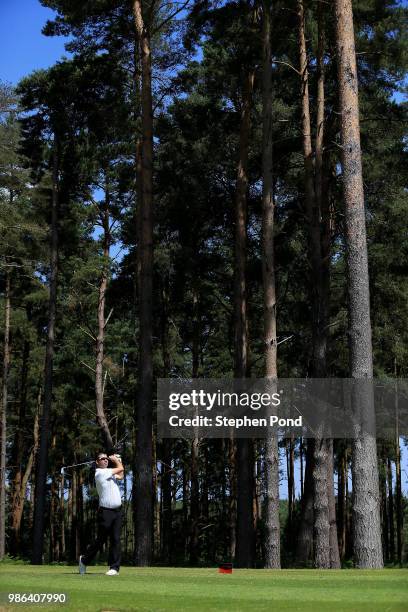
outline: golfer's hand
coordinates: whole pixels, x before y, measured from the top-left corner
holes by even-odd
[[[111,461],[117,465],[120,465],[121,463],[121,459],[116,455],[112,455],[108,457],[110,461]]]

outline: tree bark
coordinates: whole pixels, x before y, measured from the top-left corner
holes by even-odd
[[[386,473],[386,458],[383,444],[381,455],[380,464],[380,475],[379,479],[380,495],[380,513],[382,529],[382,546],[384,557],[388,561],[389,555],[389,544],[388,521],[388,503],[387,496]]]
[[[64,483],[64,474],[61,474],[60,483],[59,511],[60,519],[60,535],[59,533],[60,540],[60,544],[61,558],[65,559],[66,550],[65,535],[65,514]],[[64,460],[62,457],[62,463]]]
[[[308,439],[306,449],[305,473],[304,482],[304,493],[302,498],[301,519],[299,530],[297,536],[297,542],[295,554],[295,561],[297,565],[305,566],[308,562],[312,552],[313,546],[313,472],[314,450],[314,439]]]
[[[171,565],[173,544],[172,531],[172,439],[163,438],[161,447],[162,451],[161,470],[161,486],[162,492],[161,499],[162,503],[161,520],[161,556],[164,563]],[[162,291],[162,307],[161,330],[161,336],[163,367],[163,377],[169,376],[171,365],[169,346],[168,347],[169,335],[168,293],[166,284],[163,284]]]
[[[234,290],[234,376],[238,379],[246,378],[247,372],[247,334],[246,291],[246,223],[247,217],[248,159],[250,120],[254,75],[253,70],[248,70],[244,78],[242,101],[239,146],[239,154],[236,191],[235,224],[235,267]],[[237,524],[235,560],[237,567],[252,567],[254,562],[255,538],[252,507],[253,503],[254,473],[253,456],[253,440],[239,439],[237,443]]]
[[[205,440],[201,442],[202,454],[202,473],[200,499],[201,510],[200,514],[203,526],[206,529],[210,523],[209,506],[209,481],[211,477],[211,469],[209,459],[209,443]],[[205,542],[205,546],[202,547],[202,554],[207,564],[210,560],[210,554],[209,539],[206,535]]]
[[[199,509],[199,492],[198,469],[199,445],[199,438],[194,438],[191,443],[191,477],[190,500],[190,506],[189,529],[190,533],[189,552],[189,559],[191,564],[194,565],[198,562],[198,531]]]
[[[200,511],[199,496],[199,469],[198,465],[199,459],[199,453],[200,441],[196,436],[191,442],[191,477],[190,500],[190,518],[189,523],[190,531],[189,554],[190,563],[194,565],[197,564],[199,556],[199,515]],[[200,345],[200,324],[198,312],[198,297],[196,288],[194,286],[193,291],[193,301],[192,360],[192,378],[197,378],[198,376]]]
[[[287,467],[288,494],[288,528],[291,534],[292,530],[293,513],[294,505],[294,493],[295,493],[294,489],[295,485],[294,476],[294,442],[293,438],[286,441]]]
[[[153,127],[151,55],[150,34],[142,13],[142,0],[135,0],[133,4],[136,30],[140,49],[142,72],[142,189],[140,236],[140,282],[139,305],[140,343],[139,360],[139,386],[135,418],[136,426],[136,452],[134,476],[135,480],[134,492],[138,501],[135,507],[135,563],[139,566],[151,565],[153,537],[153,492],[152,457],[152,412],[153,390],[152,337],[153,230],[153,201],[152,192],[153,170]]]
[[[254,464],[253,441],[245,439],[239,439],[237,446],[237,462],[238,468],[237,491],[237,514],[236,567],[249,568],[254,566],[255,546],[255,538],[253,508],[254,480]]]
[[[136,316],[137,310],[136,305],[141,295],[141,264],[142,259],[141,255],[142,247],[142,221],[143,209],[142,205],[143,199],[143,141],[138,138],[136,145],[136,175],[138,208],[136,216],[136,241],[137,245],[135,263],[135,289],[134,293],[135,321],[136,325]]]
[[[71,511],[70,534],[70,559],[73,563],[78,558],[77,551],[77,542],[78,524],[79,518],[77,510],[78,510],[78,501],[77,497],[78,489],[78,474],[76,470],[73,470],[72,474],[71,483]],[[75,461],[77,460],[76,454],[74,455]]]
[[[235,214],[235,264],[234,287],[234,370],[235,378],[245,378],[247,373],[247,341],[246,266],[246,238],[248,173],[248,156],[251,106],[254,76],[253,71],[248,71],[244,78],[245,80],[243,88],[240,129],[238,169],[237,174]]]
[[[396,443],[396,479],[395,488],[396,518],[397,540],[397,555],[398,563],[402,566],[402,553],[403,531],[403,513],[402,502],[401,479],[401,461],[400,442],[397,436]]]
[[[327,443],[328,456],[327,469],[328,498],[329,512],[329,524],[330,562],[330,569],[340,569],[341,565],[339,549],[336,516],[336,511],[334,489],[334,469],[333,446],[333,440],[328,438]]]
[[[309,248],[312,278],[310,284],[312,311],[312,358],[311,377],[322,378],[326,376],[326,348],[327,344],[325,315],[327,310],[327,297],[323,292],[323,274],[320,224],[322,188],[322,171],[324,112],[323,30],[323,23],[321,9],[319,3],[319,42],[318,57],[319,69],[317,107],[316,159],[318,174],[314,174],[310,111],[308,64],[305,34],[305,21],[303,0],[298,0],[300,69],[301,81],[302,131],[304,167],[305,198],[309,232]],[[314,442],[313,498],[314,522],[314,566],[322,569],[330,567],[330,535],[327,469],[328,453],[326,440],[319,437]]]
[[[184,554],[187,559],[188,553],[188,537],[189,527],[188,514],[189,496],[188,489],[189,469],[187,465],[186,461],[184,461],[182,472],[182,497],[183,501],[182,512],[182,520],[184,540]]]
[[[11,291],[11,275],[10,268],[6,267],[5,295],[5,311],[4,328],[3,351],[3,368],[1,418],[0,424],[1,429],[0,474],[0,560],[4,558],[6,547],[6,447],[7,439],[6,435],[7,417],[8,393],[8,378],[10,362],[10,331],[11,301],[10,297]]]
[[[58,527],[58,491],[57,476],[55,475],[51,479],[50,496],[50,530],[49,553],[49,562],[59,561],[59,550]],[[55,453],[56,445],[56,435],[53,433],[51,447],[53,453]]]
[[[44,397],[43,412],[40,419],[40,433],[35,482],[32,564],[42,564],[44,533],[44,523],[46,511],[47,491],[46,483],[48,460],[48,450],[50,431],[50,416],[52,404],[53,382],[53,368],[57,294],[58,252],[58,173],[59,169],[58,150],[58,140],[54,137],[52,184],[51,236],[49,297],[47,337],[44,378]]]
[[[389,540],[389,559],[393,564],[395,561],[395,540],[394,517],[394,501],[392,479],[392,475],[391,460],[388,456],[387,461],[387,477],[388,499],[388,518]]]
[[[347,451],[346,460],[346,471],[345,504],[346,513],[345,522],[346,529],[345,546],[345,556],[349,559],[352,555],[352,520],[351,505],[352,501],[351,496],[349,489],[348,466],[348,453]]]
[[[165,438],[162,443],[162,476],[161,480],[162,490],[162,518],[161,539],[162,543],[161,550],[163,561],[171,565],[172,561],[172,547],[173,542],[172,537],[172,510],[171,487],[171,463],[172,459],[171,452],[171,440]]]
[[[346,517],[347,513],[346,502],[347,504],[346,491],[347,465],[346,459],[346,449],[343,450],[339,459],[338,484],[338,506],[339,536],[339,551],[341,560],[345,559],[346,547]]]
[[[315,545],[314,556],[314,564],[316,568],[322,569],[326,569],[330,568],[330,530],[329,515],[328,492],[328,452],[326,439],[319,438],[315,442],[313,481],[314,487],[314,501],[313,505],[314,517],[314,541]]]
[[[13,497],[11,530],[13,545],[13,550],[14,554],[18,553],[20,546],[20,535],[21,521],[23,513],[27,486],[29,480],[31,476],[33,467],[35,463],[36,454],[38,449],[39,409],[39,405],[35,417],[33,431],[33,445],[29,453],[26,467],[18,486],[15,490]]]
[[[228,464],[229,470],[228,474],[229,486],[228,511],[229,527],[230,538],[229,539],[229,549],[228,554],[232,561],[235,557],[236,546],[237,524],[236,518],[237,516],[237,462],[236,443],[234,437],[231,435],[228,441]]]
[[[160,479],[160,475],[157,468],[157,440],[155,435],[153,435],[153,454],[152,461],[153,483],[154,502],[153,505],[153,555],[156,559],[160,553],[161,530],[160,511],[160,498],[162,493]]]
[[[269,380],[272,393],[274,391],[278,374],[277,365],[276,311],[275,262],[274,243],[274,196],[273,173],[273,105],[271,36],[272,20],[272,4],[271,0],[264,0],[263,5],[263,34],[262,118],[263,131],[262,142],[262,176],[263,180],[262,197],[262,260],[264,316],[265,378]],[[279,456],[278,441],[276,435],[272,435],[266,439],[265,448],[265,482],[266,486],[265,501],[265,568],[280,569],[280,532],[279,509]]]
[[[14,521],[14,514],[16,507],[16,499],[20,494],[21,486],[23,475],[23,469],[28,450],[24,437],[24,431],[26,424],[27,390],[28,365],[30,352],[30,343],[25,339],[24,341],[21,374],[21,387],[17,429],[13,444],[12,465],[15,466],[11,471],[10,479],[12,482],[11,488],[12,492],[11,499],[11,509],[12,525]],[[16,556],[19,552],[19,533],[15,532],[12,526],[10,536],[9,551],[11,555]]]
[[[349,308],[350,376],[357,379],[373,379],[373,370],[368,263],[360,137],[357,69],[356,62],[352,5],[351,0],[336,0],[336,32],[342,149],[342,161],[346,232]],[[362,434],[353,441],[352,473],[353,477],[353,537],[355,566],[361,568],[383,568],[379,502],[379,490],[376,440],[371,436]],[[372,397],[367,397],[368,410],[373,410]]]
[[[97,314],[98,330],[96,342],[95,385],[95,395],[97,422],[101,432],[103,444],[107,450],[112,449],[113,443],[106,415],[104,403],[104,389],[105,385],[103,375],[105,330],[107,322],[105,319],[105,304],[108,281],[109,260],[111,239],[110,230],[110,193],[109,188],[108,179],[105,175],[106,186],[105,187],[105,198],[101,214],[101,218],[103,229],[103,260],[98,292],[98,305]]]

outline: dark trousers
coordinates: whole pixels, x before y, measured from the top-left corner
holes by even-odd
[[[83,563],[87,566],[93,560],[99,550],[101,550],[109,536],[110,544],[108,558],[108,564],[110,568],[119,571],[121,551],[120,550],[120,537],[122,518],[122,508],[114,509],[98,508],[97,523],[98,528],[96,541],[88,547],[82,559]]]

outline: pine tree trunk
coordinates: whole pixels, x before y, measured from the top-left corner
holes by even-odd
[[[161,472],[161,558],[165,564],[172,564],[172,551],[173,547],[172,532],[172,439],[163,438],[161,447],[162,451]],[[171,365],[169,348],[168,343],[169,322],[168,303],[168,294],[166,285],[163,283],[162,292],[162,308],[161,331],[161,336],[163,367],[163,377],[169,376]]]
[[[262,520],[262,487],[263,483],[262,462],[260,442],[256,440],[255,445],[255,467],[254,500],[253,506],[254,524],[256,537],[255,548],[255,559],[262,558],[263,554],[263,539],[261,540],[260,524]]]
[[[157,442],[156,437],[154,434],[152,447],[153,451],[152,465],[153,479],[153,491],[154,495],[153,514],[153,555],[157,558],[160,552],[160,526],[161,528],[160,519],[160,504],[161,486],[159,482],[159,476],[157,468]]]
[[[349,559],[352,555],[352,529],[351,496],[349,489],[349,481],[348,458],[348,452],[346,458],[346,489],[345,496],[346,502],[345,506],[346,510],[346,526],[345,549],[345,556]]]
[[[389,558],[392,563],[396,562],[395,561],[395,540],[394,517],[394,501],[392,479],[392,475],[391,460],[388,456],[387,461],[387,473],[388,495],[388,505],[389,513],[388,511],[389,527]]]
[[[247,374],[247,348],[246,277],[246,248],[247,198],[248,178],[247,174],[251,105],[254,76],[254,72],[248,72],[245,76],[245,80],[243,88],[240,130],[238,167],[236,189],[235,220],[235,258],[234,291],[234,373],[236,378],[245,378]]]
[[[368,264],[360,138],[357,70],[354,39],[353,16],[351,0],[335,0],[339,93],[341,120],[342,160],[345,212],[348,278],[349,310],[350,376],[357,379],[372,379],[373,371]],[[353,475],[353,538],[355,565],[360,568],[379,568],[383,567],[379,502],[379,490],[376,439],[368,435],[361,435],[353,441],[352,471]],[[368,410],[373,410],[372,397],[367,397]]]
[[[189,523],[190,531],[189,554],[190,563],[193,565],[197,564],[199,556],[198,546],[199,547],[199,496],[199,470],[198,466],[200,441],[196,436],[191,443],[191,477],[190,500],[190,516]],[[192,335],[192,378],[198,378],[200,345],[200,324],[198,312],[198,298],[195,286],[193,289],[193,328]]]
[[[253,444],[252,440],[240,439],[237,444],[237,465],[239,466],[237,484],[237,526],[236,559],[236,567],[249,568],[254,566],[255,544],[255,536],[253,514],[254,472],[254,463]]]
[[[50,562],[59,561],[59,545],[58,532],[59,528],[58,521],[58,486],[55,478],[53,478],[51,484],[51,489],[50,496],[51,494],[50,513]]]
[[[42,564],[44,533],[44,523],[46,512],[47,490],[46,484],[48,461],[48,449],[50,430],[50,416],[52,404],[53,380],[53,368],[57,294],[58,250],[58,170],[59,166],[58,155],[58,144],[56,136],[54,141],[53,162],[52,191],[51,230],[50,273],[48,320],[44,378],[44,399],[43,410],[40,420],[40,435],[36,469],[33,530],[32,564]]]
[[[319,12],[319,47],[318,51],[319,63],[317,118],[316,155],[318,170],[315,190],[311,128],[309,90],[308,63],[305,36],[305,21],[303,0],[298,0],[300,65],[301,86],[302,124],[305,188],[305,199],[309,230],[309,247],[312,278],[310,283],[312,310],[312,360],[311,377],[322,378],[326,376],[326,323],[324,315],[327,309],[327,305],[323,291],[323,274],[321,244],[320,217],[321,213],[317,192],[322,196],[322,154],[324,119],[324,75],[322,58],[323,48],[322,23],[321,10]],[[319,438],[315,440],[314,449],[313,491],[314,525],[314,566],[322,569],[330,567],[330,536],[327,470],[328,453],[326,440]]]
[[[34,521],[34,511],[35,489],[35,470],[33,470],[32,473],[30,481],[29,505],[28,522],[28,527],[29,531],[31,531],[33,527]]]
[[[382,452],[382,456],[380,462],[380,475],[379,480],[381,500],[380,514],[381,518],[382,532],[382,545],[384,557],[385,561],[389,559],[389,544],[388,521],[388,503],[387,496],[386,473],[386,461],[385,457],[384,446],[383,445]]]
[[[162,477],[161,481],[162,487],[162,530],[161,528],[162,543],[161,552],[164,563],[171,564],[172,562],[172,509],[171,486],[171,463],[172,459],[171,452],[171,440],[165,438],[162,443]]]
[[[246,75],[243,89],[241,115],[238,168],[236,190],[235,227],[235,267],[234,290],[234,376],[238,379],[246,378],[247,373],[247,324],[246,301],[246,233],[248,176],[247,172],[250,124],[250,120],[254,75],[253,71],[248,71]],[[237,523],[235,560],[237,567],[252,567],[254,562],[255,535],[254,531],[252,507],[253,503],[254,468],[253,461],[253,441],[248,439],[238,439],[237,444]]]
[[[60,483],[59,503],[60,525],[60,544],[61,558],[65,559],[66,552],[65,533],[65,510],[64,485],[65,487],[64,478],[64,474],[61,474]]]
[[[105,386],[103,374],[105,329],[107,322],[105,319],[105,303],[108,280],[109,260],[111,238],[110,231],[110,216],[109,212],[110,200],[109,186],[107,177],[105,177],[106,182],[105,191],[105,198],[101,214],[101,218],[103,229],[103,261],[98,293],[98,307],[97,311],[98,331],[96,342],[95,384],[95,395],[97,422],[102,435],[102,442],[107,450],[112,449],[113,443],[105,411],[104,402],[104,388]]]
[[[262,33],[263,55],[262,86],[262,172],[263,187],[262,192],[262,264],[264,315],[265,378],[269,380],[270,391],[276,390],[277,370],[276,307],[275,264],[274,241],[274,195],[273,172],[273,105],[271,41],[272,29],[272,4],[271,0],[265,0],[262,5],[263,9],[263,29]],[[280,532],[279,509],[279,456],[278,441],[276,435],[272,435],[265,440],[265,513],[264,517],[265,529],[265,568],[280,569]]]
[[[35,459],[38,448],[38,437],[39,421],[38,410],[36,411],[33,429],[33,445],[29,453],[26,467],[18,487],[15,491],[13,498],[13,503],[11,513],[12,518],[11,527],[11,531],[13,544],[13,548],[16,554],[18,553],[20,546],[20,537],[21,523],[24,507],[27,485],[31,476],[33,467],[35,463]]]
[[[187,560],[188,554],[188,535],[189,531],[188,510],[189,503],[188,484],[189,470],[185,461],[183,466],[182,483],[182,493],[183,497],[182,516],[182,520],[184,540],[184,556]]]
[[[315,179],[315,187],[317,204],[321,219],[321,274],[320,303],[321,315],[319,329],[319,345],[317,353],[321,355],[324,366],[322,373],[327,377],[327,353],[329,320],[330,302],[330,272],[331,250],[331,229],[332,223],[330,207],[329,184],[327,173],[329,169],[328,164],[323,161],[324,112],[325,103],[324,88],[324,40],[323,9],[322,2],[318,3],[319,34],[318,65],[317,123],[316,144]],[[341,567],[336,515],[336,507],[334,490],[333,439],[326,439],[328,452],[327,475],[327,493],[329,514],[330,566],[333,570]]]
[[[11,305],[10,295],[11,291],[11,275],[10,268],[6,267],[5,298],[5,311],[4,328],[3,351],[3,368],[1,418],[1,436],[0,441],[1,445],[0,456],[0,561],[5,557],[6,543],[6,447],[7,439],[6,434],[8,394],[8,379],[10,360],[10,327]]]
[[[57,506],[58,502],[56,477],[53,475],[50,488],[50,530],[49,553],[49,562],[51,563],[58,560],[59,553],[58,548],[59,544],[58,539],[58,525]],[[56,444],[56,435],[53,433],[51,445],[51,450],[52,454],[55,454]]]
[[[304,485],[304,494],[302,499],[301,516],[301,520],[299,530],[297,536],[297,544],[295,554],[295,560],[297,565],[305,566],[308,562],[312,553],[313,547],[313,472],[314,450],[314,439],[307,439],[306,458]]]
[[[288,528],[290,533],[292,533],[293,510],[294,506],[294,449],[293,438],[287,440],[287,445],[286,449],[287,453],[287,467],[288,489]]]
[[[152,194],[153,174],[153,130],[152,83],[150,34],[143,19],[142,8],[142,0],[134,0],[134,15],[141,56],[142,76],[142,132],[143,136],[142,151],[142,189],[140,243],[140,267],[139,322],[140,327],[139,376],[139,388],[135,418],[136,426],[136,453],[134,474],[135,482],[134,491],[137,500],[144,501],[135,505],[134,523],[136,540],[135,555],[135,565],[140,566],[151,565],[153,538],[153,488],[152,465],[152,410],[153,394],[152,333],[153,233],[153,198]]]
[[[25,338],[24,342],[21,373],[21,387],[17,429],[13,444],[12,465],[15,466],[11,471],[11,475],[10,479],[12,482],[11,508],[12,524],[13,526],[17,499],[20,495],[23,475],[23,465],[28,452],[27,444],[24,438],[24,427],[26,422],[27,390],[28,364],[30,352],[30,343]],[[19,551],[19,536],[12,527],[10,535],[9,551],[12,556],[16,556]]]
[[[141,265],[141,241],[143,189],[143,139],[137,130],[135,133],[135,164],[136,186],[136,201],[137,205],[135,218],[136,226],[136,242],[135,265],[134,300],[134,309],[133,318],[136,330],[137,308],[137,302],[140,295]],[[140,36],[137,28],[133,48],[133,76],[134,98],[133,108],[135,126],[142,114],[141,99],[142,85],[141,64],[140,66],[141,47],[139,43]]]
[[[142,241],[141,237],[142,233],[142,220],[143,210],[142,206],[143,198],[143,171],[142,158],[143,144],[141,140],[139,139],[136,144],[136,162],[135,166],[136,176],[136,194],[138,206],[136,213],[136,243],[137,245],[135,259],[135,271],[134,296],[134,325],[136,331],[137,315],[137,309],[138,300],[140,300],[141,290],[141,247]]]
[[[321,216],[323,216],[323,185],[324,181],[323,172],[324,167],[323,162],[323,154],[325,119],[325,70],[324,59],[325,39],[324,12],[322,3],[320,0],[317,7],[318,17],[318,39],[317,62],[318,77],[317,86],[317,101],[316,124],[315,155],[315,187],[316,207]],[[326,338],[326,333],[323,336],[323,343]],[[326,361],[325,354],[323,359]]]
[[[78,558],[77,553],[77,542],[78,520],[79,519],[78,514],[77,498],[78,486],[77,480],[78,478],[78,474],[76,470],[73,470],[72,474],[71,485],[71,503],[70,544],[70,559],[73,563]],[[74,454],[75,461],[77,460]]]
[[[198,531],[199,509],[199,493],[198,470],[199,438],[194,438],[191,443],[191,464],[190,462],[191,471],[190,508],[189,527],[190,534],[189,555],[190,564],[195,565],[198,561]]]
[[[83,483],[84,481],[82,472],[79,472],[77,482],[77,510],[78,518],[76,534],[76,555],[75,559],[78,559],[81,552],[81,546],[83,531],[84,518],[83,505]]]
[[[346,448],[339,459],[338,486],[338,510],[339,532],[339,551],[341,560],[344,560],[346,549],[346,516],[347,510],[346,506],[347,502],[346,495],[346,480],[347,476],[346,467]]]
[[[209,480],[211,477],[211,472],[209,462],[209,450],[208,441],[203,440],[201,444],[202,450],[202,463],[203,467],[202,470],[200,503],[201,505],[201,514],[202,524],[206,530],[210,522],[209,513]],[[209,556],[209,539],[207,534],[205,540],[205,545],[202,546],[203,551],[202,555],[208,565],[210,561]],[[208,534],[208,529],[205,533]]]
[[[395,499],[396,507],[396,518],[397,540],[397,555],[398,563],[402,566],[402,553],[403,531],[403,513],[402,500],[401,477],[401,459],[400,442],[397,435],[396,444],[396,481],[395,485],[396,489]]]
[[[236,442],[232,435],[228,441],[228,463],[229,469],[228,478],[229,482],[228,489],[229,487],[228,508],[229,530],[229,546],[228,555],[231,560],[235,558],[236,546],[236,539],[237,495],[237,473]]]
[[[318,438],[315,443],[313,481],[314,487],[314,501],[313,505],[314,517],[314,539],[315,543],[314,558],[314,564],[316,568],[322,569],[326,569],[330,568],[330,531],[329,514],[328,491],[328,451],[326,439]]]
[[[330,569],[340,569],[341,565],[338,540],[338,535],[336,517],[336,510],[334,488],[334,468],[333,445],[333,440],[330,439],[326,441],[327,443],[328,454],[327,471],[328,498],[329,512],[329,525],[330,529],[329,533],[330,549]]]

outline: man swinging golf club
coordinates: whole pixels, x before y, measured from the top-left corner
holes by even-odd
[[[97,491],[99,498],[99,506],[97,518],[98,529],[96,541],[87,548],[85,554],[80,555],[79,560],[79,574],[86,574],[86,566],[92,561],[109,536],[110,544],[108,559],[109,569],[105,574],[111,576],[118,575],[120,566],[120,536],[122,517],[121,500],[121,496],[117,480],[124,479],[124,469],[120,458],[117,454],[108,456],[106,453],[100,452],[96,458],[96,467],[95,478]],[[108,467],[109,461],[114,467]]]

